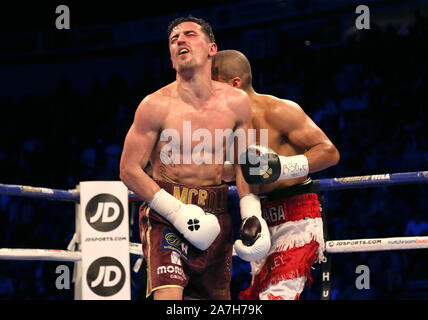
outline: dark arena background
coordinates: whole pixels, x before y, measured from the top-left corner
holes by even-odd
[[[173,3],[73,1],[56,1],[21,2],[0,5],[0,133],[0,183],[45,187],[68,190],[75,188],[80,181],[103,180],[119,180],[119,162],[124,139],[138,105],[145,96],[176,79],[169,56],[166,27],[174,17],[191,15],[205,19],[212,25],[219,49],[236,49],[246,54],[252,64],[255,91],[296,101],[334,143],[341,154],[340,164],[310,176],[314,179],[423,171],[428,171],[428,145],[426,123],[428,116],[428,1],[374,1],[292,0],[202,1],[198,4],[181,0]],[[428,185],[420,183],[406,185],[324,192],[328,235],[331,240],[421,236],[428,236]],[[330,292],[332,300],[387,300],[428,299],[428,249],[331,254]],[[0,248],[30,248],[65,249],[73,237],[75,226],[75,207],[69,203],[0,195]],[[73,271],[73,262],[0,260],[0,300],[74,300],[74,289],[59,289],[55,286],[58,265],[66,265]],[[249,265],[234,256],[231,290],[233,300],[250,283]],[[145,300],[145,267],[134,268],[138,257],[131,254],[132,300]],[[322,295],[322,273],[319,264],[312,271],[315,283],[301,295],[301,300],[319,300]],[[70,29],[56,29],[56,7],[65,4],[70,12]],[[137,215],[139,202],[130,205],[130,241],[139,242]],[[369,287],[359,288],[357,266],[367,266],[370,272]],[[238,203],[235,196],[229,199],[230,211],[239,223]],[[361,14],[355,11],[360,4],[369,8],[369,20],[357,21]]]

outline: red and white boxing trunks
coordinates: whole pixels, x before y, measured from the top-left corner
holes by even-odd
[[[261,195],[263,217],[267,222],[271,236],[271,249],[264,259],[251,263],[252,282],[249,288],[241,293],[240,297],[247,300],[270,299],[268,300],[297,299],[303,290],[306,282],[310,285],[313,280],[311,276],[311,267],[317,260],[322,262],[324,249],[323,225],[321,215],[320,194],[318,189],[309,178],[306,182],[269,193]]]

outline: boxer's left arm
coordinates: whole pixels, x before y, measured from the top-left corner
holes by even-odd
[[[250,101],[246,93],[240,91],[234,105],[238,117],[235,129],[234,154],[233,165],[235,170],[237,191],[240,199],[240,211],[242,222],[240,231],[241,239],[235,241],[234,247],[236,252],[241,259],[248,261],[254,261],[265,257],[270,249],[270,235],[268,227],[262,216],[260,200],[253,192],[257,192],[256,190],[257,186],[250,186],[245,180],[238,162],[239,156],[247,149],[248,145],[255,143],[255,135],[248,134],[252,128],[252,116],[251,112]]]

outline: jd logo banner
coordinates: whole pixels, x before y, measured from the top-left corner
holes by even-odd
[[[87,222],[97,231],[106,232],[111,231],[118,227],[122,221],[124,216],[124,209],[119,199],[112,195],[104,193],[105,194],[100,194],[90,199],[86,207],[85,214]]]
[[[105,297],[114,295],[119,292],[122,288],[125,282],[125,272],[124,268],[121,263],[117,260],[111,257],[101,257],[93,262],[89,267],[86,278],[88,286],[95,294]]]

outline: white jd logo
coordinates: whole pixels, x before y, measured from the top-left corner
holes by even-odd
[[[89,221],[90,223],[94,223],[100,219],[101,217],[101,222],[104,223],[109,223],[115,221],[119,216],[120,212],[120,208],[118,204],[114,202],[99,202],[97,208],[95,215],[90,218]],[[112,214],[109,215],[110,209],[112,209]]]
[[[102,281],[102,286],[105,287],[112,287],[118,284],[118,283],[121,279],[121,271],[119,267],[117,266],[100,266],[98,275],[97,276],[95,280],[91,281],[90,286],[93,288],[99,286]]]
[[[111,194],[104,193],[97,195],[90,199],[86,206],[85,210],[85,214],[86,220],[95,230],[102,232],[108,232],[113,230],[117,228],[122,222],[125,214],[123,206],[121,202],[118,198]]]

